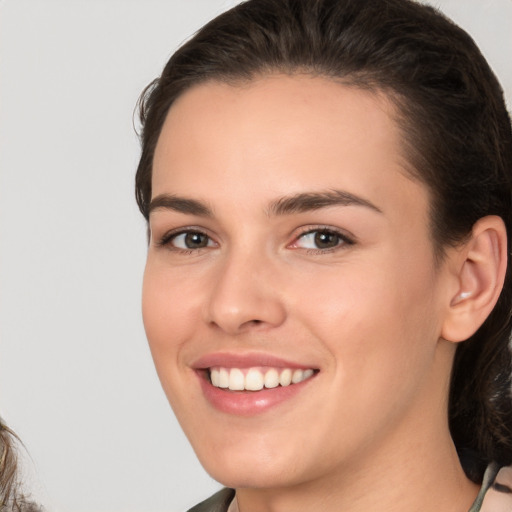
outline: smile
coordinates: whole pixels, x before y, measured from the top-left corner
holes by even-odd
[[[270,389],[277,388],[278,386],[285,387],[302,382],[312,377],[315,373],[313,369],[299,369],[285,368],[263,367],[237,368],[211,367],[209,371],[210,382],[214,387],[234,391],[259,391],[265,388]]]

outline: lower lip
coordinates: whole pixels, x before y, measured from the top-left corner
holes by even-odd
[[[279,386],[275,388],[265,388],[259,391],[233,391],[213,386],[204,371],[198,372],[203,393],[207,400],[218,410],[225,413],[241,416],[252,416],[262,413],[291,399],[304,390],[307,386],[315,377],[315,375],[297,384],[291,384],[288,386]]]

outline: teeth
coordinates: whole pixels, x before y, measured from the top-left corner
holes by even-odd
[[[221,368],[219,371],[219,386],[217,387],[224,388],[228,388],[229,386],[229,373],[225,368]]]
[[[254,369],[250,369],[247,374],[245,378],[245,389],[252,391],[258,391],[264,388],[264,378],[262,374],[258,370]]]
[[[293,371],[291,382],[294,384],[298,383],[302,381],[304,377],[304,374],[303,370],[298,369]]]
[[[210,377],[212,385],[216,387],[220,387],[220,381],[219,377],[220,371],[217,369],[212,369],[210,373]]]
[[[281,372],[279,379],[279,382],[281,386],[287,386],[291,384],[292,376],[292,370],[290,369],[286,369]]]
[[[266,372],[264,379],[264,384],[265,388],[274,388],[278,386],[279,384],[279,375],[276,369],[271,369]]]
[[[270,389],[278,387],[279,385],[283,387],[299,383],[313,376],[315,371],[312,369],[294,369],[286,368],[282,369],[274,368],[251,368],[245,369],[216,367],[210,369],[210,379],[213,386],[220,388],[229,389],[233,391],[258,391],[264,388]]]
[[[229,377],[229,389],[235,391],[244,390],[244,386],[245,382],[244,375],[240,369],[235,368],[230,370]]]

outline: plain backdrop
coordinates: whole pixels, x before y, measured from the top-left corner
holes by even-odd
[[[237,2],[224,0],[2,0],[0,8],[0,414],[20,434],[31,457],[24,457],[28,486],[50,512],[181,511],[204,498],[220,487],[203,472],[172,414],[154,372],[141,321],[140,293],[145,254],[145,224],[134,203],[133,180],[139,148],[132,124],[134,106],[142,88],[157,75],[174,49],[210,18]],[[433,1],[474,36],[504,85],[510,107],[512,99],[512,0],[442,0]]]

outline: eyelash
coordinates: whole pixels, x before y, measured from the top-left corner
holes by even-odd
[[[309,227],[297,236],[292,244],[292,248],[297,242],[309,235],[318,234],[325,234],[335,236],[338,240],[335,246],[327,248],[303,248],[307,254],[322,254],[334,252],[355,244],[356,243],[354,238],[339,230],[334,228],[323,226],[317,226],[313,227]]]
[[[355,244],[355,239],[336,229],[324,226],[310,227],[301,232],[288,247],[299,249],[303,249],[308,254],[321,254],[330,253]],[[215,243],[211,237],[202,230],[191,227],[189,228],[182,228],[177,231],[171,231],[166,233],[156,244],[161,247],[168,247],[169,249],[186,255],[196,253],[200,250],[211,247],[210,242]],[[297,244],[300,240],[315,233],[320,234],[325,234],[329,236],[333,236],[338,239],[336,245],[332,247],[320,248],[300,248]],[[203,247],[191,248],[182,248],[171,245],[181,235],[200,235],[208,238],[207,245]]]
[[[197,228],[189,227],[191,228],[182,228],[178,230],[173,230],[165,234],[156,244],[160,247],[166,247],[173,251],[181,253],[186,255],[195,253],[202,249],[208,248],[210,246],[195,248],[190,248],[186,249],[178,247],[172,245],[172,241],[177,239],[180,235],[198,235],[203,236],[208,238],[208,243],[213,240],[209,235],[202,230]]]

